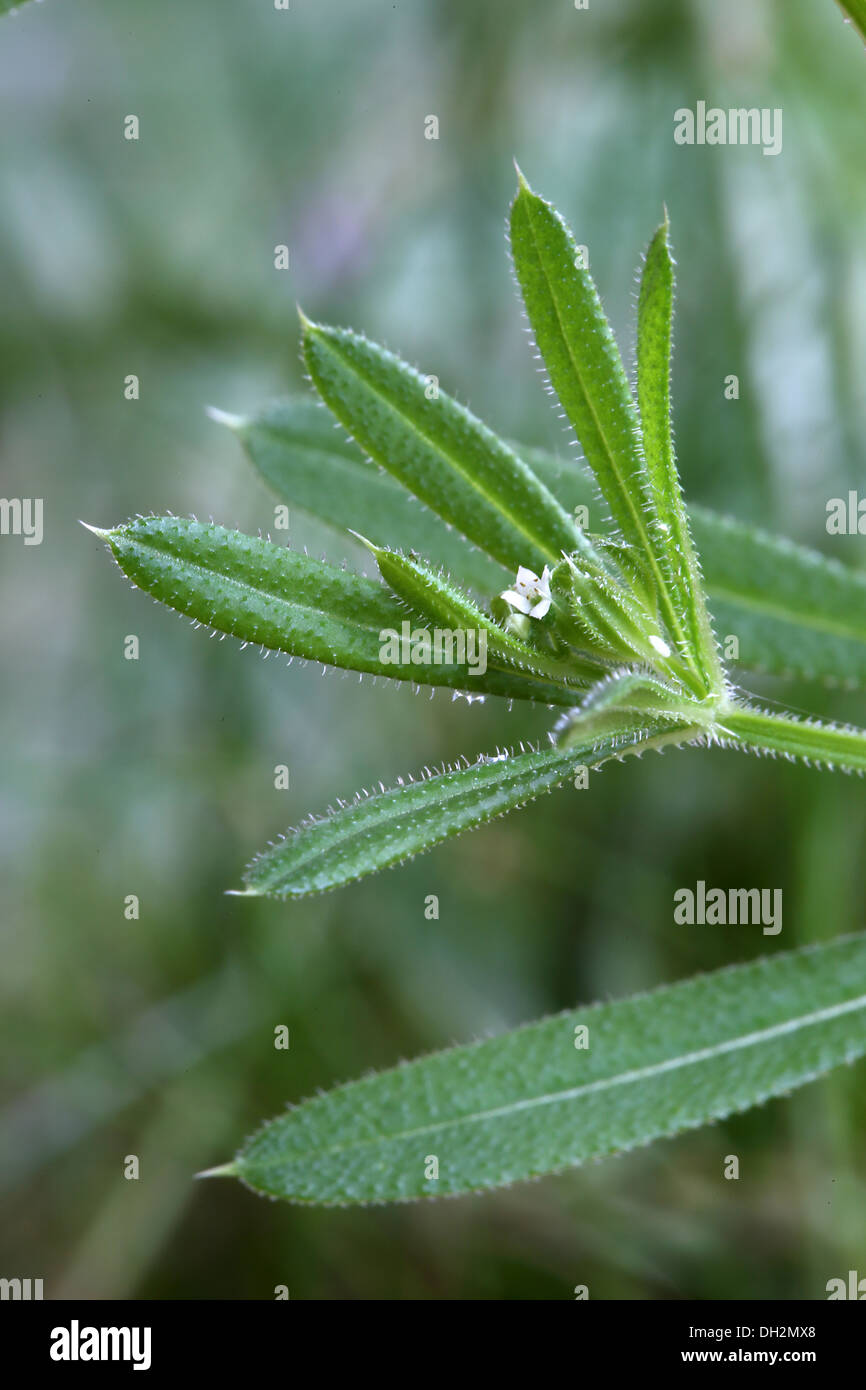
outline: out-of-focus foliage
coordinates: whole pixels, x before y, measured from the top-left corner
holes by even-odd
[[[512,187],[514,154],[574,225],[621,342],[632,320],[626,274],[667,201],[678,263],[674,396],[677,455],[688,497],[862,566],[863,540],[826,537],[825,501],[862,485],[866,440],[866,182],[861,178],[866,79],[863,45],[832,4],[613,0],[581,12],[557,3],[296,3],[286,12],[224,0],[71,0],[27,6],[4,22],[0,52],[0,448],[4,495],[45,499],[44,544],[0,538],[3,943],[0,1273],[45,1277],[47,1296],[266,1297],[286,1283],[293,1297],[566,1297],[583,1282],[594,1297],[822,1297],[827,1279],[858,1264],[866,1241],[863,1064],[778,1105],[608,1164],[492,1197],[388,1211],[278,1211],[230,1185],[189,1182],[266,1114],[345,1078],[564,1008],[862,928],[864,785],[775,762],[690,751],[603,772],[582,792],[562,793],[400,870],[332,896],[292,905],[224,897],[228,876],[279,824],[353,785],[544,731],[545,712],[460,704],[260,659],[209,639],[106,575],[105,557],[76,523],[169,508],[275,537],[273,500],[203,405],[251,413],[272,396],[302,389],[294,299],[315,318],[363,327],[453,388],[472,383],[472,408],[506,436],[564,450],[564,440],[528,358],[502,255],[490,255]],[[769,942],[753,927],[675,927],[672,892],[701,878],[711,885],[782,887],[785,928]],[[783,109],[783,153],[674,145],[673,111],[698,102]],[[864,722],[863,697],[827,692],[820,713]],[[325,533],[293,513],[291,543],[318,553]],[[816,709],[816,692],[765,689]],[[723,1180],[726,1154],[741,1156],[740,1182]],[[279,244],[291,247],[291,270],[273,269]],[[140,637],[140,660],[123,660],[128,634]],[[129,1154],[140,1157],[140,1181],[122,1177]],[[123,139],[128,114],[140,118],[139,141]],[[123,399],[128,375],[140,377],[140,400]],[[439,117],[439,140],[424,139],[428,115]],[[286,764],[290,789],[275,789],[275,767]],[[124,899],[136,894],[141,916],[125,919]]]

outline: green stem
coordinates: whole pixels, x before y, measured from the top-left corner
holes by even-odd
[[[734,705],[717,720],[714,730],[723,738],[729,738],[742,747],[775,753],[849,771],[866,772],[866,731],[848,727],[829,726],[817,722],[798,720],[792,716],[771,714],[754,708]]]

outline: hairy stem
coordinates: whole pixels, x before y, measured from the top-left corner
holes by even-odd
[[[843,726],[832,726],[813,721],[800,720],[788,715],[773,714],[746,706],[733,706],[716,722],[716,732],[723,739],[730,739],[743,748],[780,754],[848,771],[866,772],[866,731]]]

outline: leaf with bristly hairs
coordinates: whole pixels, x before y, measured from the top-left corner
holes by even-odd
[[[780,1096],[866,1053],[866,936],[860,935],[723,969],[626,999],[585,1006],[483,1041],[434,1054],[348,1084],[305,1101],[270,1122],[248,1141],[233,1162],[202,1176],[236,1176],[256,1192],[294,1202],[327,1205],[390,1202],[455,1195],[497,1187],[555,1172],[703,1125]]]

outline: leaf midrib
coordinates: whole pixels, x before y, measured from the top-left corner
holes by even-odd
[[[295,1162],[403,1140],[467,1124],[480,1123],[537,1107],[571,1100],[626,1084],[636,1083],[765,1042],[808,1027],[822,1023],[866,1007],[866,994],[854,998],[733,1039],[640,1068],[547,1094],[397,1132],[371,1138],[364,1138],[309,1151],[288,1161]],[[260,1168],[286,1167],[286,1159],[255,1160]]]
[[[636,525],[638,534],[656,580],[674,631],[678,634],[690,666],[697,673],[692,654],[677,613],[670,598],[667,584],[661,572],[642,517],[623,478],[592,400],[584,385],[584,379],[572,350],[568,335],[565,330],[558,303],[536,233],[532,213],[527,214],[528,225],[553,306],[561,337],[584,398],[592,416],[613,472],[619,483],[621,493]]]
[[[378,634],[381,629],[373,626],[366,626],[356,618],[328,614],[326,610],[288,598],[284,594],[276,593],[263,586],[256,587],[235,576],[193,560],[183,559],[163,550],[157,545],[148,543],[147,539],[137,535],[133,541],[144,549],[178,562],[190,569],[211,578],[217,578],[230,584],[247,593],[272,599],[287,608],[290,612],[296,610],[302,613],[337,621],[366,635]]]
[[[505,517],[518,533],[535,546],[549,559],[559,560],[560,553],[538,538],[521,523],[503,504],[500,498],[490,493],[470,474],[462,468],[459,459],[436,442],[385,396],[377,384],[371,380],[367,372],[340,354],[336,342],[326,336],[325,340],[344,364],[361,376],[367,387],[384,405],[390,412],[405,423],[410,432],[416,434],[421,441],[447,461],[462,480],[470,486],[471,490],[478,493],[496,512]],[[559,508],[566,523],[570,520],[564,510],[541,481],[535,478],[539,487],[544,488],[555,507]],[[501,446],[519,466],[523,461],[502,442]],[[448,395],[447,400],[458,412],[463,408]],[[417,493],[413,493],[418,499],[431,508],[433,504],[428,502]],[[356,438],[350,427],[343,421],[345,428]],[[527,467],[530,478],[535,477]]]
[[[646,419],[641,404],[641,381],[644,381],[644,400],[652,395],[652,386],[646,375],[641,373],[641,301],[638,302],[638,352],[637,375],[638,416],[644,440],[645,463],[651,483],[653,472],[659,475],[664,493],[666,518],[658,507],[659,517],[672,531],[674,545],[683,563],[688,626],[696,651],[703,654],[701,666],[713,668],[718,677],[718,660],[708,656],[706,649],[709,642],[715,654],[716,647],[706,610],[706,604],[700,575],[697,571],[696,556],[677,467],[671,425],[672,397],[671,381],[672,319],[674,288],[669,246],[666,235],[663,245],[665,259],[660,267],[655,267],[656,278],[661,281],[665,297],[660,330],[662,338],[658,378],[661,382],[661,410],[655,414],[653,425],[659,424],[657,443],[660,467],[655,470],[646,439]],[[682,582],[672,567],[672,583],[679,592]],[[654,291],[650,284],[648,298]]]
[[[382,626],[365,626],[360,620],[337,614],[329,614],[327,610],[292,600],[265,587],[255,587],[234,576],[192,560],[179,558],[140,536],[135,536],[133,543],[160,556],[173,560],[200,574],[225,581],[243,592],[271,599],[281,604],[289,611],[308,615],[316,619],[325,618],[342,625],[353,632],[378,639]],[[559,689],[579,694],[581,689],[561,677],[557,679],[552,672],[534,672],[530,669],[500,664],[495,659],[487,664],[495,673],[509,677],[528,690],[549,684]],[[331,655],[331,663],[341,669],[356,669],[337,660],[338,653],[332,645],[326,643]],[[498,698],[530,698],[515,692],[511,694],[497,692]],[[261,639],[245,639],[237,634],[230,634],[240,640],[257,641]],[[395,613],[387,615],[397,622],[400,614]],[[308,660],[323,661],[321,656],[303,658]],[[460,672],[459,665],[448,669]],[[360,582],[366,582],[362,576],[356,576]],[[288,641],[289,634],[283,634]]]
[[[759,597],[757,598],[726,586],[708,581],[708,585],[712,595],[754,611],[769,614],[793,625],[810,628],[835,636],[848,638],[862,644],[866,639],[866,631],[846,626],[829,618],[800,610],[795,610]]]
[[[401,816],[412,816],[422,805],[407,810],[399,801],[408,788],[394,788],[369,798],[357,806],[358,819],[351,819],[348,814],[345,829],[335,829],[332,841],[324,848],[315,845],[304,850],[286,872],[291,873],[303,868],[309,861],[339,849],[343,849],[355,839],[369,833],[371,826],[358,823],[364,810],[373,805],[378,806],[376,826],[390,823]],[[512,783],[524,774],[524,769],[514,769],[512,764],[507,776],[498,782],[492,778],[481,786],[470,788],[463,783],[437,787],[437,801],[429,807],[431,812],[445,808],[460,795],[470,799],[474,792],[480,799],[486,794],[508,790]],[[482,764],[476,764],[441,776],[454,778],[471,771],[480,772],[506,759],[491,759]],[[556,769],[556,758],[539,770],[539,776]],[[302,827],[296,834],[301,835],[322,826],[325,822],[320,821],[309,827]],[[283,842],[270,851],[275,858],[288,847]],[[568,756],[562,758],[566,767],[574,762],[575,750],[569,750]],[[250,872],[267,861],[265,855],[251,865]],[[427,787],[433,779],[412,783],[417,788]],[[386,798],[393,798],[390,805],[382,808]],[[545,753],[538,753],[539,758],[545,757]]]

